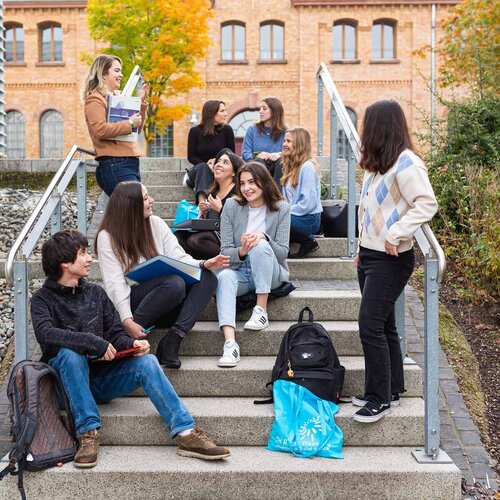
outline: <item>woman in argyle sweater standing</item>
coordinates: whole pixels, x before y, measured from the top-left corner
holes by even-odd
[[[359,317],[359,330],[365,358],[365,394],[352,398],[353,405],[363,407],[355,413],[354,420],[364,423],[377,421],[390,412],[392,406],[399,406],[399,394],[404,392],[403,365],[398,333],[396,328],[394,307],[396,299],[403,291],[414,268],[413,235],[422,224],[431,220],[437,209],[437,203],[423,162],[414,152],[403,110],[399,104],[391,100],[380,100],[368,107],[364,117],[361,141],[361,156],[360,165],[365,171],[359,209],[359,252],[355,259],[362,296]]]

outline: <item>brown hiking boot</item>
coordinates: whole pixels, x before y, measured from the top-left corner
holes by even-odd
[[[226,458],[230,456],[230,451],[226,448],[220,447],[213,443],[205,432],[202,429],[194,428],[189,435],[179,437],[177,454],[181,456],[198,458],[208,460],[218,460]]]
[[[99,447],[99,438],[97,430],[94,429],[81,435],[77,436],[79,443],[79,448],[74,459],[74,467],[79,468],[93,468],[97,463]]]

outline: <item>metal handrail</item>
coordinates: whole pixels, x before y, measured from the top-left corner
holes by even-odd
[[[357,162],[360,160],[360,138],[348,114],[345,106],[325,63],[321,63],[317,72],[317,76],[321,79],[328,93],[344,131],[348,131],[347,137]],[[433,250],[438,262],[438,273],[437,282],[441,283],[446,271],[446,258],[443,250],[429,225],[425,222],[414,236],[424,254],[426,254],[425,248],[422,248],[420,234],[422,234],[429,246]]]
[[[5,263],[5,277],[9,285],[13,286],[13,272],[15,256],[28,235],[46,204],[52,192],[60,180],[64,175],[74,156],[78,152],[86,154],[91,156],[95,156],[96,152],[74,145],[73,145],[64,160],[61,166],[56,173],[49,184],[37,205],[28,219],[8,254]],[[23,256],[26,258],[30,256]]]

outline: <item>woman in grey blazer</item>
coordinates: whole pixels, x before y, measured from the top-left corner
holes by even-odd
[[[255,290],[257,297],[257,303],[250,318],[243,327],[250,330],[262,330],[268,326],[267,303],[269,292],[290,278],[286,260],[289,248],[290,214],[290,205],[284,201],[266,167],[257,162],[251,162],[238,169],[236,182],[237,196],[225,203],[221,218],[221,254],[230,256],[230,267],[218,273],[217,302],[219,325],[223,331],[225,339],[223,355],[219,360],[218,367],[235,367],[240,359],[240,351],[235,339],[236,297]]]

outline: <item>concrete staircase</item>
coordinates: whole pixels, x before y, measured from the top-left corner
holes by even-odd
[[[291,278],[298,288],[291,295],[269,303],[270,327],[262,332],[243,331],[243,323],[249,316],[249,311],[238,315],[237,338],[241,348],[242,360],[236,369],[220,369],[216,363],[222,349],[223,337],[217,326],[215,304],[211,303],[181,347],[182,363],[181,370],[166,370],[167,375],[200,426],[218,442],[231,448],[232,456],[225,461],[213,463],[178,457],[162,421],[149,400],[141,391],[101,406],[102,420],[100,461],[96,468],[84,471],[76,469],[70,464],[40,473],[27,473],[25,482],[28,498],[57,500],[98,499],[231,499],[242,497],[249,499],[452,499],[460,498],[460,470],[454,465],[420,465],[411,457],[411,450],[423,446],[424,420],[424,403],[422,397],[422,370],[409,359],[404,366],[407,390],[400,406],[378,423],[364,425],[353,421],[354,406],[342,404],[336,420],[344,434],[344,460],[315,459],[299,459],[287,454],[268,452],[265,448],[273,419],[273,405],[253,405],[253,399],[268,396],[266,388],[282,336],[289,326],[296,322],[300,309],[308,304],[329,333],[346,369],[344,396],[363,393],[364,365],[356,321],[360,298],[352,263],[341,258],[345,253],[346,241],[319,237],[320,249],[313,258],[290,262]],[[143,180],[155,200],[154,212],[167,219],[173,217],[175,204],[181,198],[193,199],[192,192],[180,186],[185,161],[177,159],[143,159],[141,167]],[[16,481],[9,477],[0,488],[0,499],[13,499],[17,494]],[[155,330],[148,336],[154,350],[164,331]],[[33,262],[30,268],[30,276],[40,276],[40,263]],[[90,278],[99,280],[99,268],[94,264]]]

